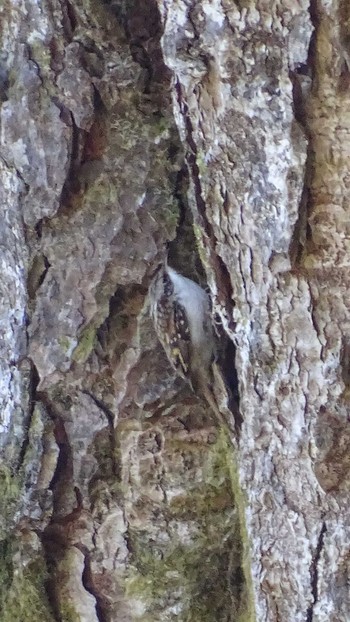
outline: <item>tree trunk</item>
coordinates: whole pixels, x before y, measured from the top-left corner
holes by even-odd
[[[346,622],[350,619],[349,416],[350,386],[349,175],[350,11],[345,0],[256,1],[101,0],[26,0],[10,3],[4,0],[0,10],[1,186],[1,311],[0,618],[5,622]],[[224,422],[217,420],[203,395],[195,394],[172,370],[158,340],[148,312],[148,288],[154,271],[167,257],[172,267],[210,290],[218,343],[214,391]]]

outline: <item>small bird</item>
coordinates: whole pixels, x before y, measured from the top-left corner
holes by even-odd
[[[177,373],[190,384],[195,394],[204,396],[222,422],[222,417],[215,402],[211,389],[213,380],[212,365],[215,358],[215,344],[210,299],[207,293],[195,282],[181,275],[165,263],[157,272],[152,281],[149,290],[151,313],[156,332],[171,364]]]

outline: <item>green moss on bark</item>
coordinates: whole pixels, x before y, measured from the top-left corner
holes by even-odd
[[[232,447],[225,433],[221,432],[217,442],[209,447],[205,457],[204,480],[195,485],[187,494],[178,495],[167,504],[165,513],[168,526],[169,541],[164,545],[149,541],[149,534],[138,531],[130,534],[130,546],[133,553],[132,571],[127,582],[127,592],[135,599],[143,603],[145,612],[136,619],[145,622],[156,619],[187,622],[254,622],[254,607],[249,580],[248,544],[245,531],[241,524],[244,519],[244,508],[240,509],[237,504],[244,501],[238,490],[238,481]],[[181,532],[186,536],[181,539]],[[176,451],[182,450],[177,446]]]
[[[79,338],[79,342],[72,355],[72,359],[78,363],[82,363],[86,361],[90,354],[94,346],[96,335],[96,327],[92,326],[87,326],[82,332]]]
[[[2,464],[0,466],[0,538],[7,533],[8,527],[11,522],[16,509],[16,505],[20,494],[21,484],[19,477],[13,473],[9,468]]]
[[[23,567],[16,561],[16,568],[14,568],[13,560],[13,549],[11,540],[7,539],[0,543],[0,617],[3,622],[54,622],[54,618],[51,611],[45,587],[45,582],[47,577],[46,570],[46,566],[44,560],[38,558]]]

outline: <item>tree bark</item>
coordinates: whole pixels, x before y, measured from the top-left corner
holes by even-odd
[[[4,1],[0,9],[0,160],[2,219],[1,233],[0,518],[0,618],[5,622],[215,622],[346,622],[350,619],[349,418],[350,380],[349,177],[350,8],[345,0],[256,1],[101,0],[24,0],[15,4]],[[152,276],[167,254],[172,267],[210,290],[218,343],[214,393],[226,425],[216,420],[203,395],[196,395],[171,369],[149,318],[147,292]]]

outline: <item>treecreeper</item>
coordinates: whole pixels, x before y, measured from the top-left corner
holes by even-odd
[[[185,380],[189,383],[196,396],[205,398],[221,423],[225,422],[216,402],[213,391],[213,374],[212,365],[215,359],[216,350],[210,299],[205,290],[192,280],[183,276],[170,267],[165,263],[157,271],[150,285],[149,291],[150,305],[150,311],[157,335],[173,368]]]

